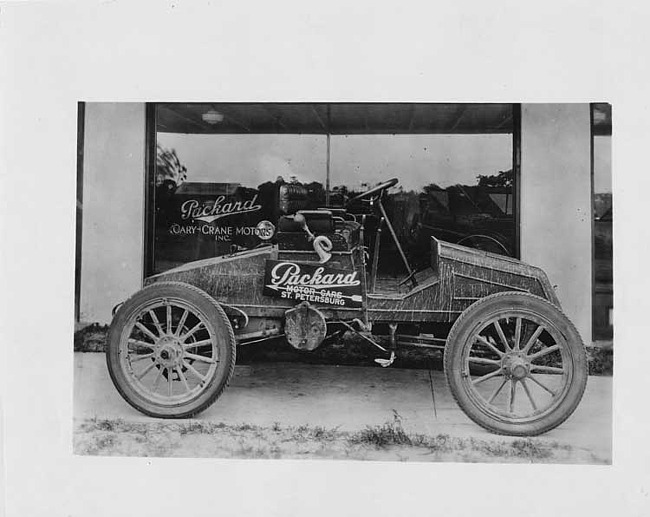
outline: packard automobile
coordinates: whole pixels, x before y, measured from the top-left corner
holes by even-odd
[[[357,333],[375,354],[378,365],[389,368],[405,346],[444,349],[444,371],[453,396],[468,417],[491,432],[522,436],[538,435],[559,426],[574,412],[582,397],[587,382],[587,360],[581,337],[567,318],[544,271],[509,257],[429,238],[430,258],[424,267],[412,268],[385,209],[385,193],[398,182],[394,178],[351,198],[352,203],[368,202],[377,217],[372,232],[388,230],[406,272],[405,279],[387,289],[377,276],[382,239],[375,238],[371,255],[364,243],[367,237],[366,216],[357,216],[342,208],[299,210],[261,224],[265,241],[256,247],[222,256],[191,262],[148,278],[143,289],[119,306],[110,328],[107,352],[108,369],[116,388],[128,403],[147,415],[163,418],[188,418],[204,410],[221,396],[233,375],[238,347],[282,337],[294,348],[312,352],[334,333]],[[222,207],[202,215],[212,218]],[[189,212],[198,208],[188,205]]]

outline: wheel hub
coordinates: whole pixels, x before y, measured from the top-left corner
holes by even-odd
[[[506,354],[502,363],[502,368],[507,378],[511,379],[520,380],[528,376],[530,369],[530,363],[525,358],[523,354],[515,352]]]
[[[181,365],[184,351],[182,345],[179,340],[168,336],[166,336],[160,339],[156,353],[156,360],[161,366],[173,368]]]

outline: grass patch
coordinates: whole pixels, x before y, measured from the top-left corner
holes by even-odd
[[[127,422],[123,420],[89,419],[75,425],[74,449],[76,454],[108,456],[152,456],[293,459],[301,458],[412,461],[517,462],[607,463],[583,451],[577,453],[568,446],[557,442],[534,438],[516,439],[507,438],[483,439],[453,437],[447,434],[430,435],[411,433],[404,429],[401,416],[394,412],[393,420],[355,432],[343,431],[338,428],[330,429],[319,426],[283,426],[277,422],[267,427],[245,424],[233,425],[195,420],[181,421]]]
[[[107,325],[101,325],[98,323],[93,323],[79,330],[74,333],[74,352],[104,352],[106,347],[106,342],[109,326]]]
[[[589,374],[592,375],[613,376],[613,347],[600,347],[586,346],[588,362]]]
[[[392,445],[414,445],[414,437],[416,442],[421,442],[418,435],[409,435],[403,428],[400,415],[393,409],[394,416],[392,422],[387,422],[379,426],[369,426],[359,432],[352,434],[349,439],[350,443],[355,444],[363,444],[378,447],[384,447]]]
[[[531,460],[544,460],[552,457],[554,449],[568,451],[570,447],[554,442],[549,442],[537,440],[531,438],[510,440],[480,440],[472,438],[457,438],[444,434],[433,436],[406,432],[403,427],[401,418],[395,410],[393,421],[385,423],[379,426],[369,426],[359,432],[351,434],[348,439],[351,444],[362,444],[381,449],[396,446],[405,446],[423,448],[432,453],[472,452],[495,458],[525,458]]]

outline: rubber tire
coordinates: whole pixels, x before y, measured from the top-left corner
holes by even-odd
[[[223,392],[232,378],[236,359],[236,342],[232,327],[224,311],[215,300],[203,291],[194,286],[179,282],[159,282],[146,287],[137,293],[120,306],[111,324],[108,334],[106,356],[109,374],[120,395],[133,407],[146,415],[159,418],[189,418],[208,408]],[[147,304],[157,298],[179,298],[192,305],[201,316],[217,338],[217,346],[219,363],[212,378],[208,382],[207,387],[189,401],[173,406],[163,405],[150,400],[134,390],[120,364],[119,357],[120,340],[127,322]]]
[[[581,338],[575,327],[559,308],[542,298],[527,293],[505,292],[487,296],[468,307],[455,322],[448,336],[447,343],[444,353],[444,370],[449,387],[455,400],[468,417],[482,427],[494,433],[516,436],[536,436],[552,430],[567,420],[577,407],[585,391],[588,374],[586,351]],[[514,423],[501,420],[485,412],[468,394],[462,381],[463,362],[463,353],[470,337],[486,321],[505,311],[521,309],[535,313],[552,322],[558,331],[566,338],[567,348],[573,367],[569,387],[560,403],[549,413],[532,422]]]

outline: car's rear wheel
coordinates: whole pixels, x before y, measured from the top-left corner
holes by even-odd
[[[449,334],[444,359],[446,377],[453,395],[462,409],[474,422],[495,433],[522,436],[533,436],[549,431],[564,422],[575,410],[584,392],[588,374],[585,348],[575,327],[558,308],[544,299],[525,293],[508,292],[489,296],[474,303],[456,321]]]
[[[205,409],[219,397],[227,385],[234,371],[236,343],[231,325],[222,308],[206,293],[191,285],[174,282],[163,282],[150,285],[137,293],[120,307],[111,325],[108,336],[107,362],[110,375],[118,391],[129,404],[147,415],[163,418],[188,418]]]

